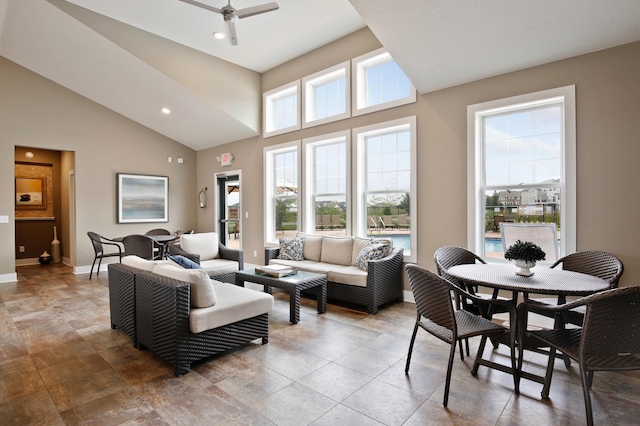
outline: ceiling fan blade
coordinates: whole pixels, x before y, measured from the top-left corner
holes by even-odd
[[[237,17],[240,19],[272,11],[279,9],[279,5],[275,2],[265,4],[261,5],[247,8],[238,10],[235,11]]]
[[[222,14],[222,13],[221,9],[216,8],[193,0],[178,0],[185,3],[207,10],[217,13]]]
[[[232,45],[236,45],[238,44],[236,31],[234,22],[234,18],[230,16],[229,17],[225,16],[225,24],[227,36],[230,44]]]

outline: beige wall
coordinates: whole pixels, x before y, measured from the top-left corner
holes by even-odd
[[[196,223],[196,152],[66,89],[5,59],[0,57],[0,128],[2,132],[0,146],[0,180],[6,184],[0,186],[0,215],[9,215],[9,224],[0,224],[0,277],[15,273],[13,187],[14,146],[21,146],[75,152],[76,185],[76,253],[75,266],[92,265],[93,251],[85,232],[91,230],[110,237],[144,232],[159,225],[170,230],[194,228]],[[116,176],[118,172],[169,176],[170,204],[169,223],[157,224],[116,224]],[[177,164],[176,157],[184,157],[184,164]],[[167,163],[167,156],[172,156],[174,160],[171,164]]]
[[[266,146],[417,114],[418,132],[418,216],[414,223],[418,225],[418,263],[434,270],[433,253],[439,246],[451,244],[465,246],[467,239],[467,211],[466,192],[467,144],[466,113],[468,105],[568,85],[576,85],[577,111],[577,250],[598,249],[608,251],[620,257],[626,268],[620,285],[640,284],[640,251],[637,246],[634,220],[640,207],[638,184],[640,173],[636,163],[640,155],[640,122],[639,117],[640,81],[640,42],[495,77],[419,96],[415,104],[332,123],[266,139],[258,137],[198,152],[198,185],[211,187],[214,173],[225,170],[214,159],[222,152],[232,152],[236,160],[230,169],[242,169],[244,210],[249,212],[249,220],[245,220],[243,238],[246,261],[262,263],[263,259],[263,177],[262,150]],[[380,47],[378,42],[368,29],[364,29],[263,74],[263,92]],[[213,230],[213,211],[199,216],[199,226]],[[258,258],[253,258],[253,250],[258,251]]]
[[[638,101],[640,93],[640,42],[418,96],[417,103],[265,139],[257,137],[201,151],[197,153],[30,72],[0,57],[0,127],[3,133],[0,148],[0,182],[12,182],[15,145],[74,152],[77,184],[77,265],[90,265],[93,255],[85,231],[92,230],[111,236],[146,231],[150,224],[120,225],[115,224],[115,173],[132,172],[170,176],[170,230],[195,228],[202,232],[215,229],[213,194],[215,172],[241,169],[243,181],[243,212],[249,212],[249,219],[243,219],[243,240],[246,261],[260,263],[263,259],[263,147],[412,115],[418,117],[418,218],[418,263],[434,269],[432,258],[435,248],[447,244],[466,245],[466,105],[572,84],[576,85],[577,115],[577,178],[578,194],[577,250],[597,249],[609,251],[620,257],[626,266],[621,285],[640,284],[640,252],[637,248],[634,219],[637,215],[640,173],[636,163],[640,155],[640,126]],[[262,78],[263,92],[380,47],[379,43],[369,30],[364,29],[265,73]],[[14,240],[13,185],[1,185],[0,190],[0,215],[9,215],[10,224],[0,224],[0,276],[14,272]],[[195,196],[204,185],[209,188],[209,203],[206,209],[197,209]],[[224,152],[231,152],[235,158],[233,166],[222,168],[214,158]],[[185,164],[167,163],[168,155],[185,158]]]

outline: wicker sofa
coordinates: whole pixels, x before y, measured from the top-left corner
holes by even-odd
[[[235,284],[235,272],[244,269],[244,255],[242,250],[236,250],[228,248],[219,242],[218,234],[213,232],[208,233],[186,234],[182,235],[178,244],[170,245],[168,251],[170,255],[181,255],[188,258],[199,265],[208,272],[209,276],[215,279],[215,280]]]
[[[273,297],[269,294],[211,280],[217,301],[211,307],[193,307],[192,283],[165,276],[151,271],[119,263],[111,263],[109,267],[109,291],[112,328],[118,328],[132,337],[134,346],[139,349],[148,348],[169,363],[177,376],[188,373],[191,363],[260,338],[263,344],[268,342],[268,312],[273,309]]]
[[[331,299],[365,306],[370,314],[377,314],[379,306],[391,302],[399,302],[403,300],[402,284],[403,248],[392,248],[390,240],[380,239],[374,241],[389,244],[389,248],[386,254],[380,259],[367,261],[366,271],[356,266],[356,260],[361,251],[371,240],[357,237],[341,237],[325,236],[299,233],[297,238],[304,238],[303,260],[289,260],[280,258],[280,247],[265,248],[265,264],[276,264],[287,265],[303,271],[326,274],[328,282],[327,289],[327,297]]]

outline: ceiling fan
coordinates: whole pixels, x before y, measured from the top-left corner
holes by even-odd
[[[179,0],[181,1],[222,15],[225,22],[227,36],[231,45],[238,45],[237,38],[234,22],[236,18],[240,19],[272,11],[279,9],[279,6],[276,2],[272,2],[256,6],[237,10],[230,5],[230,0],[229,0],[228,5],[219,9],[193,0]]]

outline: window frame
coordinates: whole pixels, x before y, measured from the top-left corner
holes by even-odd
[[[302,116],[302,129],[345,119],[351,117],[351,94],[350,61],[346,61],[334,66],[305,77],[302,80],[302,97],[303,101]],[[330,81],[337,79],[340,74],[344,77],[345,83],[345,89],[344,93],[345,101],[345,112],[341,114],[337,114],[332,116],[319,119],[315,119],[315,93],[314,88]]]
[[[409,79],[410,88],[410,92],[409,96],[402,98],[369,106],[365,102],[367,90],[365,72],[368,67],[372,65],[385,63],[393,61],[399,66],[386,49],[382,48],[376,50],[352,59],[352,79],[354,83],[352,86],[352,116],[358,116],[407,104],[416,102],[417,98],[416,89]]]
[[[346,169],[345,171],[346,183],[345,191],[346,213],[345,225],[346,235],[351,235],[351,208],[352,204],[351,183],[352,168],[351,167],[351,133],[348,129],[344,131],[327,134],[311,138],[307,138],[302,140],[303,148],[303,185],[305,197],[302,228],[306,233],[315,234],[315,185],[315,155],[313,151],[315,147],[331,144],[343,139],[346,146]]]
[[[563,141],[561,149],[561,177],[559,186],[561,191],[561,200],[560,257],[576,251],[576,117],[575,84],[557,88],[470,105],[467,108],[467,217],[467,247],[484,258],[484,237],[485,198],[483,177],[484,155],[482,132],[482,119],[487,116],[559,101],[563,102]],[[503,263],[505,259],[485,258],[489,262]],[[532,187],[544,187],[544,184],[524,185],[524,189]]]
[[[279,240],[276,235],[275,218],[275,163],[274,161],[275,155],[293,151],[297,152],[297,185],[298,189],[297,196],[297,205],[301,208],[301,190],[301,153],[300,140],[296,140],[263,148],[264,188],[264,243],[266,247],[279,245]],[[297,229],[300,230],[302,213],[298,212],[297,219]]]
[[[367,219],[366,164],[366,155],[365,142],[367,137],[385,133],[395,130],[409,130],[410,136],[410,151],[411,155],[410,162],[410,187],[408,192],[411,200],[409,214],[412,219],[410,237],[410,254],[405,249],[404,262],[417,262],[418,245],[417,238],[418,232],[417,189],[417,123],[416,116],[406,117],[352,129],[352,140],[353,158],[355,158],[355,180],[352,186],[352,202],[355,212],[352,218],[352,235],[360,237],[367,237]],[[401,190],[387,191],[388,192],[406,192]],[[381,194],[386,191],[374,191]]]
[[[300,112],[301,98],[301,90],[300,79],[263,93],[263,137],[266,138],[294,131],[301,129],[301,116]],[[296,94],[296,124],[279,129],[275,129],[275,117],[274,106],[275,102],[290,95],[291,92]]]

